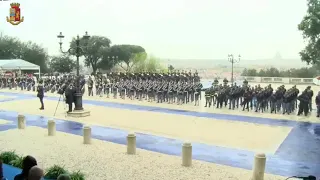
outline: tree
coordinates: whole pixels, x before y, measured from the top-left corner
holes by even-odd
[[[73,60],[68,56],[53,56],[50,63],[50,69],[54,72],[65,73],[69,73],[71,72],[75,69],[76,65],[75,61]]]
[[[115,45],[109,48],[105,48],[102,52],[102,59],[100,63],[100,68],[104,70],[110,70],[113,68],[122,61],[125,57],[124,55],[128,53],[129,52],[125,52],[126,49],[118,45]]]
[[[246,68],[242,71],[241,76],[249,76],[248,73],[248,69]],[[254,76],[257,74],[253,75]]]
[[[21,42],[18,38],[7,36],[4,36],[0,37],[0,59],[21,59],[40,66],[42,72],[47,72],[48,69],[47,66],[49,60],[48,55],[45,49],[39,45],[30,41],[28,42]]]
[[[145,53],[136,53],[138,54],[134,54],[132,59],[132,63],[134,66],[132,67],[132,71],[135,72],[142,72],[147,71],[149,62],[148,64],[147,54]]]
[[[155,73],[161,71],[162,71],[162,65],[161,67],[159,59],[153,56],[151,56],[147,59],[146,66],[146,70],[144,70],[148,72]]]
[[[101,60],[99,64],[99,69],[107,70],[111,70],[118,62],[118,60],[115,55],[114,57],[111,52],[111,48],[106,48],[102,50],[101,51]]]
[[[140,46],[136,45],[113,45],[110,50],[111,54],[118,56],[119,64],[119,66],[127,72],[129,72],[131,71],[133,67],[137,62],[135,58],[136,54],[145,52],[145,49]]]
[[[175,68],[171,65],[168,66],[168,71],[171,72],[173,72]]]
[[[242,73],[241,76],[257,76],[257,70],[255,69],[249,69],[245,68]]]
[[[266,75],[266,71],[262,69],[261,69],[258,74],[258,76],[265,77]]]
[[[320,42],[319,38],[320,32],[320,1],[318,0],[307,0],[307,12],[298,26],[298,30],[301,31],[304,39],[307,44],[305,48],[299,53],[301,57],[301,60],[306,62],[308,64],[319,64],[320,62]]]
[[[149,56],[148,58],[146,53],[138,53],[134,55],[134,59],[133,57],[132,60],[134,63],[134,65],[131,70],[133,72],[147,72],[154,73],[163,71],[164,69],[161,65],[159,59],[153,56]]]
[[[256,74],[257,74],[257,70],[255,69],[249,69],[248,72],[248,76],[252,76]]]
[[[48,68],[47,64],[49,63],[49,57],[45,49],[38,45],[30,41],[29,42],[23,43],[22,46],[22,50],[20,58],[34,64],[39,65],[42,71],[43,72],[47,72]]]
[[[18,38],[6,36],[2,36],[4,37],[0,37],[0,59],[17,59],[21,54],[22,47],[22,43]]]
[[[293,69],[292,71],[292,75],[293,77],[306,78],[313,78],[317,76],[318,74],[317,70],[314,68],[313,67],[309,68],[304,67],[304,68],[297,69]]]
[[[273,67],[266,69],[265,72],[265,76],[268,77],[279,77],[280,75],[280,73],[278,69]]]
[[[292,69],[280,71],[276,68],[273,68],[261,69],[258,74],[256,70],[257,69],[244,69],[241,75],[243,76],[247,76],[270,77],[282,77],[301,78],[313,78],[319,75],[319,70],[318,66],[314,65],[314,66],[307,68],[309,67],[305,67],[297,69],[292,68]]]
[[[103,63],[102,64],[103,55],[107,53],[109,50],[111,42],[111,40],[106,37],[100,36],[91,36],[88,41],[81,39],[80,41],[83,51],[82,56],[83,54],[85,58],[84,60],[85,66],[93,68],[92,69],[94,74],[96,73],[98,69]],[[75,49],[76,45],[76,40],[74,37],[70,45],[71,49]],[[71,52],[72,55],[75,55],[75,52]]]

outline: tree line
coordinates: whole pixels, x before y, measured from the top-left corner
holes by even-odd
[[[273,67],[259,70],[259,71],[256,69],[244,69],[241,75],[242,76],[250,76],[255,77],[253,76],[262,77],[283,77],[302,78],[313,78],[319,75],[320,75],[319,69],[318,66],[311,66],[313,67],[308,67],[298,68],[296,69],[294,68],[286,70],[280,70],[278,69]]]
[[[7,36],[1,36],[0,39],[0,60],[3,59],[22,59],[34,64],[39,65],[42,71],[47,72],[48,70],[49,57],[45,49],[39,45],[30,41],[26,42],[21,42],[18,38]]]
[[[102,36],[92,36],[85,44],[81,44],[83,47],[82,57],[84,57],[84,66],[92,68],[94,74],[101,70],[109,71],[116,67],[121,69],[126,72],[144,72],[142,71],[155,72],[164,71],[168,69],[161,66],[159,59],[153,56],[148,55],[145,49],[138,45],[132,45],[128,44],[120,45],[112,45],[109,38]],[[49,56],[44,47],[31,41],[24,42],[15,37],[3,36],[0,39],[0,59],[21,59],[40,66],[42,72],[47,73],[57,72],[62,73],[69,73],[76,69],[76,65],[74,51],[71,51],[67,54],[61,54],[57,56]],[[71,43],[70,42],[69,48],[75,48],[76,40],[74,37]],[[86,42],[81,40],[81,43]]]
[[[302,33],[302,36],[306,45],[304,49],[299,52],[302,61],[312,65],[312,67],[306,68],[308,67],[296,69],[282,70],[278,70],[277,68],[273,68],[263,69],[259,71],[255,69],[244,69],[241,76],[249,76],[272,77],[286,77],[309,78],[313,78],[320,75],[320,37],[320,0],[307,0],[306,3],[307,9],[306,13],[302,18],[301,22],[297,25],[297,29]]]

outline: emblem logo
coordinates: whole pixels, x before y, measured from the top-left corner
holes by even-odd
[[[21,18],[21,13],[20,4],[18,3],[11,3],[10,5],[11,7],[9,11],[10,15],[10,17],[6,17],[7,21],[8,22],[13,25],[17,25],[24,21],[24,17],[22,16]]]

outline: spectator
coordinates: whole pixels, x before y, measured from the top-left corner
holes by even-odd
[[[0,159],[0,180],[7,180],[7,179],[3,177],[3,170],[2,166],[2,162]]]
[[[38,166],[34,166],[30,169],[28,177],[28,180],[40,180],[42,179],[44,175],[44,171],[40,168]]]
[[[56,179],[59,180],[71,180],[71,177],[69,175],[65,174],[60,174],[62,175],[58,175],[60,176]]]
[[[317,96],[316,97],[315,101],[317,108],[317,117],[319,117],[320,115],[320,91],[319,91]]]
[[[16,175],[14,179],[15,180],[24,180],[28,178],[29,172],[32,167],[37,165],[37,162],[35,158],[31,156],[26,156],[23,160],[22,164],[23,168],[21,174]]]

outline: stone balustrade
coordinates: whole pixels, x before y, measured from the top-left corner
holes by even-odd
[[[249,82],[260,83],[273,83],[290,84],[308,84],[312,85],[316,83],[314,83],[314,78],[298,78],[280,77],[251,77],[247,76],[249,77],[243,77],[240,79],[245,79]]]

